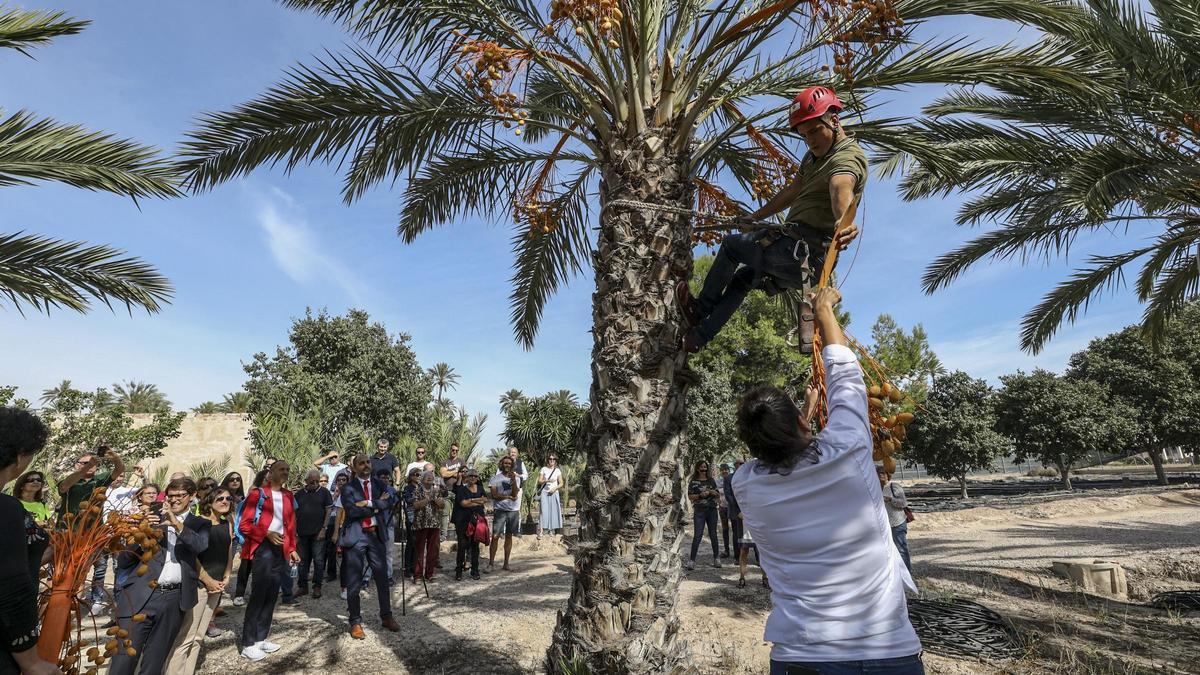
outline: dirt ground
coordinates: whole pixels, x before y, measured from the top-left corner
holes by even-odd
[[[1200,588],[1200,490],[1177,490],[1160,494],[1070,499],[1043,505],[995,506],[921,515],[909,534],[916,575],[926,598],[963,597],[980,602],[1012,620],[1027,645],[1027,656],[1005,665],[925,655],[927,670],[935,674],[1200,672],[1200,663],[1192,653],[1200,642],[1200,617],[1147,608],[1144,603],[1159,590]],[[363,601],[367,640],[354,642],[347,634],[346,607],[332,586],[320,600],[306,598],[296,607],[278,607],[272,639],[284,649],[253,666],[238,656],[235,645],[243,609],[229,606],[217,624],[227,632],[206,641],[200,673],[222,674],[250,668],[254,673],[520,673],[540,671],[558,610],[569,593],[571,560],[562,546],[527,536],[516,547],[513,572],[494,571],[478,582],[456,582],[444,575],[424,589],[407,586],[407,616],[400,617],[400,589],[395,594],[396,614],[403,630],[395,635],[380,629],[374,596]],[[770,607],[768,592],[758,584],[759,570],[751,566],[748,588],[737,589],[737,567],[728,563],[720,570],[701,565],[682,584],[679,609],[696,668],[703,673],[764,673],[768,670],[769,645],[762,641],[763,624]],[[1065,558],[1093,558],[1120,561],[1128,571],[1130,598],[1126,603],[1083,594],[1049,572],[1050,561]],[[453,567],[450,555],[444,555],[447,570]]]

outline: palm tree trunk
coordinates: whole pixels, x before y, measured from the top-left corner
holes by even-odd
[[[601,211],[601,231],[594,261],[596,288],[593,298],[593,337],[591,404],[585,439],[588,464],[579,482],[579,542],[575,552],[575,582],[565,611],[561,611],[547,660],[548,672],[668,673],[682,666],[687,655],[674,605],[682,573],[679,551],[683,540],[682,456],[686,418],[684,384],[677,376],[684,359],[678,348],[682,328],[673,293],[674,284],[690,275],[692,261],[689,219],[653,210],[614,206]],[[629,199],[691,208],[693,195],[682,157],[655,157],[643,143],[611,148],[600,190],[602,205],[614,199]],[[670,138],[662,138],[662,147],[671,147]]]

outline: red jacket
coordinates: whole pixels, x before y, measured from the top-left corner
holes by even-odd
[[[262,488],[253,488],[246,498],[239,522],[239,532],[245,537],[241,551],[242,560],[252,560],[257,547],[266,539],[267,533],[275,518],[280,516],[274,513],[274,501],[271,488],[265,484]],[[283,509],[283,550],[286,557],[296,550],[295,516],[294,511],[295,502],[292,493],[286,489],[281,489]]]

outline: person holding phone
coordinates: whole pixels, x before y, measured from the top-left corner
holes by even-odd
[[[719,494],[715,480],[710,476],[709,462],[702,460],[697,463],[688,486],[688,497],[693,505],[693,514],[694,532],[689,559],[686,565],[688,570],[693,570],[705,528],[707,528],[713,554],[713,567],[718,568],[722,567],[719,552],[719,543],[717,537],[717,506]]]
[[[810,385],[801,408],[784,391],[767,385],[753,388],[742,398],[737,414],[738,434],[754,458],[733,474],[732,485],[747,533],[758,548],[763,571],[771,580],[772,608],[763,637],[772,644],[770,674],[870,672],[882,675],[923,675],[921,643],[908,617],[905,590],[917,591],[892,538],[881,487],[872,459],[873,440],[868,416],[867,393],[862,370],[839,325],[833,306],[841,299],[835,288],[821,288],[811,300],[823,347],[828,418],[819,434],[813,434],[811,421],[818,403],[818,390]]]
[[[57,488],[62,499],[59,509],[59,528],[65,527],[65,515],[78,513],[97,488],[107,489],[116,479],[124,475],[125,467],[121,457],[107,446],[101,445],[93,451],[85,453],[78,458],[74,466],[74,470],[59,482]],[[104,588],[105,577],[107,573],[109,555],[103,551],[97,558],[93,566],[92,584],[88,596],[92,602],[91,615],[96,616],[104,612],[104,603],[107,595]],[[101,470],[101,465],[106,461],[112,464],[112,470]]]

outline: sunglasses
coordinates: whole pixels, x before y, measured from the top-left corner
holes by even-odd
[[[37,477],[31,477],[26,480],[27,483],[42,483],[44,482],[43,478]]]
[[[214,503],[221,502],[231,502],[233,498],[226,496],[222,497],[219,497],[213,500]]]
[[[229,481],[232,482],[236,481],[239,482],[242,480],[240,476],[234,476],[229,478]]]

